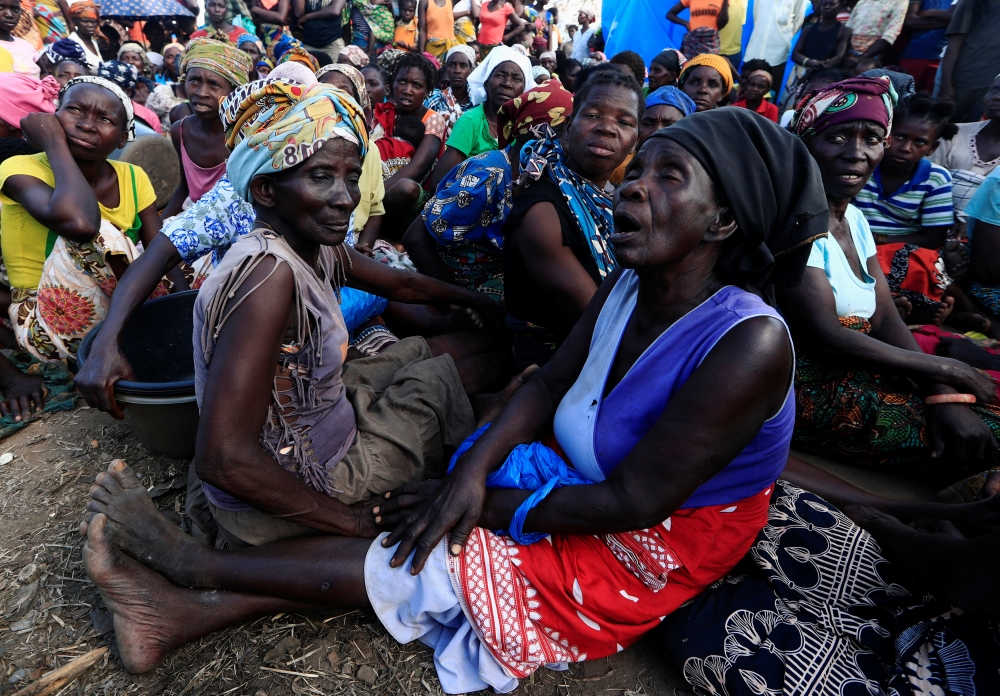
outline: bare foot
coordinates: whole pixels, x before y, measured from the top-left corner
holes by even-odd
[[[909,316],[912,311],[912,305],[906,297],[902,296],[893,297],[893,302],[897,309],[900,315],[904,320]]]
[[[193,586],[197,580],[183,572],[183,568],[188,566],[192,556],[205,547],[192,537],[186,534],[161,514],[134,472],[123,460],[117,459],[110,464],[108,471],[98,475],[90,491],[91,497],[86,509],[93,515],[103,515],[106,519],[106,533],[112,543],[131,557],[182,586]],[[81,525],[81,532],[87,534],[87,521]]]
[[[496,419],[516,392],[530,380],[531,376],[539,369],[539,365],[531,365],[514,378],[501,392],[487,395],[478,395],[470,400],[477,415],[477,428]]]
[[[932,323],[937,326],[941,326],[954,309],[955,299],[950,296],[945,296],[934,311],[934,317]]]
[[[985,334],[989,333],[992,325],[989,319],[977,313],[971,312],[953,312],[949,320],[949,324],[963,331],[976,331]]]
[[[88,576],[99,589],[101,596],[112,616],[116,639],[123,664],[128,671],[135,674],[146,672],[156,667],[176,645],[170,640],[169,623],[176,614],[166,605],[168,597],[181,591],[160,576],[120,553],[109,541],[105,533],[106,518],[102,513],[92,518],[87,531],[87,540],[83,548],[83,561]]]

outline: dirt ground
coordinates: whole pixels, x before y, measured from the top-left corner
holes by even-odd
[[[179,525],[185,525],[183,501],[187,463],[148,454],[127,425],[81,404],[75,410],[47,415],[0,443],[0,694],[12,694],[52,670],[97,647],[111,644],[109,656],[58,693],[66,696],[136,694],[180,696],[217,695],[275,696],[310,694],[365,696],[372,694],[441,694],[429,650],[421,645],[400,646],[389,637],[371,611],[329,611],[306,614],[278,614],[213,634],[171,655],[156,671],[133,677],[122,669],[115,654],[110,616],[83,571],[79,527],[90,483],[115,458],[125,459],[140,476],[163,512]],[[613,657],[573,666],[567,673],[542,669],[515,692],[528,695],[637,696],[641,694],[687,695],[691,689],[650,639]]]

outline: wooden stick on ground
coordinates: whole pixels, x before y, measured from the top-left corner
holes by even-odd
[[[108,651],[106,646],[91,651],[75,659],[42,677],[37,681],[15,693],[14,696],[47,696],[55,693],[73,681],[85,671],[103,658]]]

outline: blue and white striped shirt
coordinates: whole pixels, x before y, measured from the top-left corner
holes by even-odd
[[[952,198],[952,180],[948,170],[923,158],[918,164],[913,177],[890,196],[883,193],[880,171],[878,166],[863,189],[853,200],[853,204],[861,210],[869,225],[873,234],[904,235],[918,232],[922,228],[953,225],[954,221],[954,210]]]

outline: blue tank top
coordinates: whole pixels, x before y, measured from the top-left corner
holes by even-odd
[[[752,317],[769,316],[784,322],[780,314],[755,295],[728,285],[665,330],[642,354],[617,386],[603,399],[603,391],[622,336],[635,308],[639,281],[633,270],[625,270],[612,290],[596,323],[588,358],[576,382],[561,401],[554,419],[554,435],[575,468],[592,481],[602,481],[630,452],[661,415],[675,392],[681,387],[719,341],[732,327]],[[756,494],[773,484],[786,465],[794,425],[795,405],[790,384],[789,393],[779,413],[765,422],[747,447],[721,471],[699,487],[681,507],[688,508],[729,504]]]

